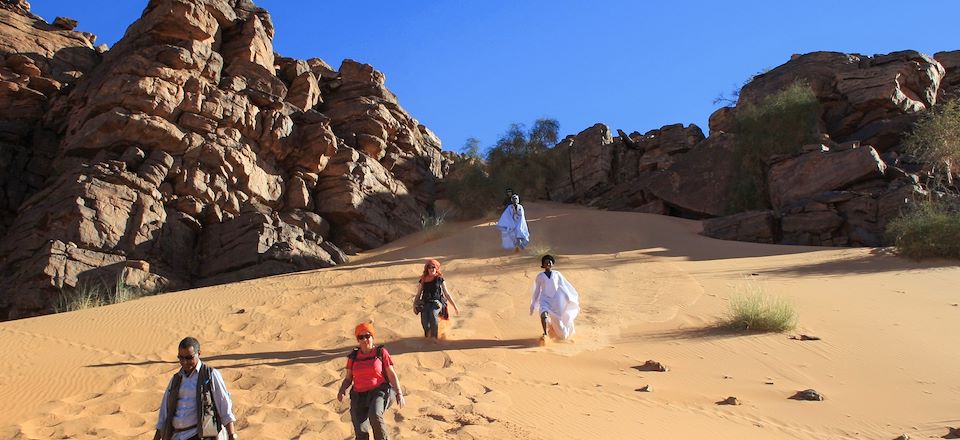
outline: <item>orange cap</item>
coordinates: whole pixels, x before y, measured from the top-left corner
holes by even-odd
[[[357,325],[355,329],[355,336],[358,336],[364,333],[368,333],[375,337],[375,331],[373,325],[370,323],[362,323]]]

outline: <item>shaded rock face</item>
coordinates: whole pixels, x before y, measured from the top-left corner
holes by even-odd
[[[449,167],[435,135],[405,112],[385,85],[384,75],[367,65],[347,60],[336,71],[320,59],[296,60],[275,55],[272,43],[274,28],[268,12],[244,0],[152,0],[121,41],[102,55],[94,49],[92,36],[63,29],[76,25],[62,19],[58,26],[47,25],[19,5],[0,8],[0,20],[30,24],[1,35],[0,98],[1,115],[21,115],[14,121],[0,121],[0,166],[6,167],[0,181],[5,190],[0,198],[0,318],[8,319],[50,312],[60,294],[93,279],[116,280],[118,276],[146,290],[166,290],[212,284],[344,263],[347,257],[341,249],[368,249],[420,229],[420,218],[433,206],[435,183]],[[57,42],[44,45],[47,53],[24,45],[30,39]],[[22,60],[23,52],[48,58]]]
[[[0,238],[6,233],[23,201],[42,187],[51,170],[51,163],[57,152],[58,142],[56,134],[40,123],[52,102],[100,62],[100,56],[93,47],[94,35],[64,30],[47,23],[31,13],[27,1],[2,1],[0,5],[0,79]]]
[[[570,168],[560,167],[550,195],[551,200],[581,203],[602,208],[673,215],[704,220],[704,234],[715,238],[770,243],[837,246],[881,246],[889,243],[883,235],[888,222],[927,191],[919,185],[923,165],[907,162],[912,159],[902,153],[901,139],[919,115],[941,100],[955,97],[960,85],[960,51],[940,52],[934,58],[911,50],[871,57],[830,52],[818,52],[793,57],[789,62],[757,77],[741,89],[739,104],[759,102],[799,79],[810,85],[822,108],[818,145],[797,145],[793,156],[767,158],[762,170],[769,199],[766,210],[727,214],[731,191],[740,174],[756,170],[741,170],[737,158],[736,107],[720,108],[709,119],[710,136],[705,139],[697,126],[671,125],[643,134],[618,131],[618,137],[600,123],[559,143],[552,151]]]

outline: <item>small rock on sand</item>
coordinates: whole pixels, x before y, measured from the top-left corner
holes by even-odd
[[[819,401],[824,401],[824,396],[815,390],[811,389],[806,389],[808,390],[799,391],[790,398],[796,400]]]
[[[734,396],[730,396],[723,400],[716,402],[716,404],[721,405],[741,405],[741,403],[738,398]]]
[[[652,389],[650,385],[644,385],[644,386],[635,390],[635,391],[640,392],[652,392]]]
[[[643,365],[631,367],[640,371],[651,371],[666,372],[669,370],[664,365],[657,361],[651,360],[647,360]]]

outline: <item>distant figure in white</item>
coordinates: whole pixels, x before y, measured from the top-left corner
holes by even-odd
[[[504,249],[512,249],[517,252],[524,248],[529,244],[530,236],[525,217],[524,208],[520,203],[518,195],[514,194],[511,197],[511,204],[507,205],[495,227],[501,231],[502,245]]]
[[[578,293],[575,289],[560,272],[552,270],[556,262],[554,257],[550,255],[544,255],[541,259],[541,267],[545,270],[536,276],[530,307],[531,316],[536,309],[540,309],[540,317],[543,333],[540,340],[541,344],[546,344],[548,333],[548,325],[554,339],[569,339],[575,331],[574,322],[580,310]]]

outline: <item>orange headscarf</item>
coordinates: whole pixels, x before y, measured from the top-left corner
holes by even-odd
[[[355,329],[355,336],[358,336],[364,333],[368,333],[375,337],[375,333],[374,326],[370,323],[362,323],[357,325]]]
[[[425,283],[433,281],[436,276],[442,276],[441,267],[440,262],[435,259],[430,259],[425,263],[422,275],[420,279],[420,283]],[[437,271],[435,276],[431,275],[429,274],[428,270],[430,266],[436,267]]]

